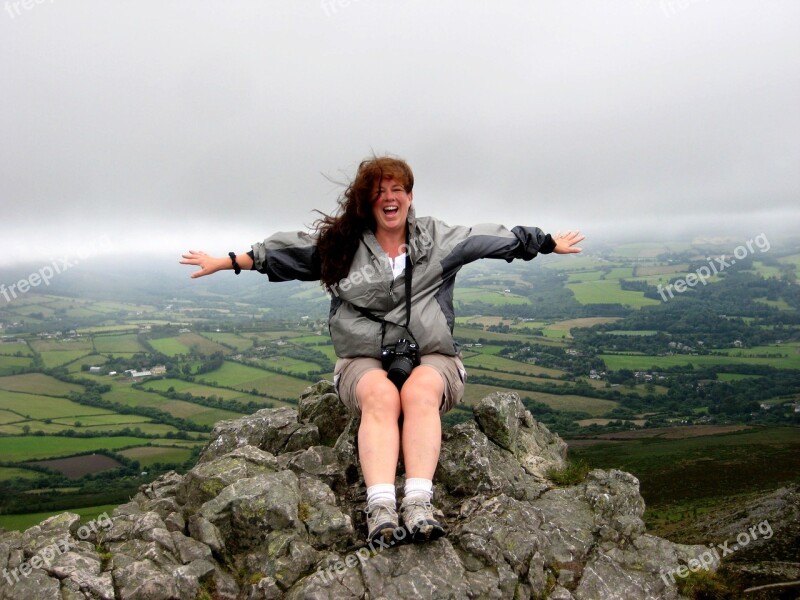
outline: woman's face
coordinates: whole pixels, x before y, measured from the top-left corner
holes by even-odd
[[[377,225],[376,232],[404,232],[409,208],[412,201],[413,193],[406,193],[403,184],[392,178],[382,179],[380,186],[374,190],[373,198],[373,214]]]

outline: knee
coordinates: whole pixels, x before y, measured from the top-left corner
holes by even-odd
[[[415,378],[410,378],[403,387],[400,395],[402,408],[404,412],[416,411],[435,412],[439,411],[444,391],[443,383],[441,377],[438,373],[429,369],[424,369],[431,372]],[[414,372],[423,370],[419,368]]]
[[[368,381],[360,382],[357,389],[358,400],[361,410],[362,418],[392,419],[396,421],[399,417],[401,408],[400,396],[395,386],[385,377],[385,373],[383,378],[373,377]]]

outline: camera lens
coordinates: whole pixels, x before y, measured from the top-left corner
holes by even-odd
[[[399,390],[414,368],[414,364],[410,357],[404,356],[396,356],[387,370],[387,376],[390,381],[392,381]]]

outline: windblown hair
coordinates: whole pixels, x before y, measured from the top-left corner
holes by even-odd
[[[412,192],[414,181],[413,174],[406,161],[384,156],[365,160],[359,166],[355,177],[338,201],[339,208],[334,216],[325,214],[315,222],[317,238],[317,247],[321,265],[321,281],[326,289],[330,289],[341,280],[347,277],[362,234],[365,229],[375,230],[376,224],[372,211],[372,205],[377,196],[381,181],[393,178],[402,184],[407,194]]]

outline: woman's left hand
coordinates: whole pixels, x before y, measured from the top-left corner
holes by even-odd
[[[583,249],[573,246],[586,238],[577,231],[569,231],[562,235],[560,231],[552,238],[556,244],[553,252],[557,254],[563,254],[580,253]]]

